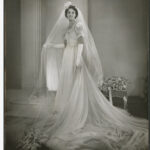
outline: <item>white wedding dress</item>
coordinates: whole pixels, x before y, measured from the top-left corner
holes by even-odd
[[[50,69],[47,75],[49,77],[47,85],[51,86],[53,89],[57,88],[57,93],[55,98],[54,105],[50,104],[53,109],[53,113],[43,113],[43,116],[36,120],[32,126],[33,128],[37,129],[38,134],[34,131],[31,138],[34,139],[33,147],[30,141],[31,137],[27,138],[27,136],[22,140],[26,141],[18,149],[25,150],[29,150],[29,143],[34,150],[36,150],[35,145],[46,145],[49,149],[56,150],[144,150],[148,149],[148,120],[136,118],[131,116],[125,111],[111,105],[110,103],[97,87],[96,79],[102,79],[102,73],[100,61],[95,46],[94,41],[85,24],[83,25],[84,21],[79,10],[79,18],[82,22],[76,22],[71,29],[67,29],[63,28],[63,22],[65,27],[68,25],[64,17],[64,10],[62,13],[50,35],[47,41],[47,43],[60,37],[60,33],[64,35],[61,31],[65,31],[65,35],[62,39],[67,41],[67,43],[63,53],[60,72],[57,72],[57,63],[52,63],[55,61],[49,59]],[[83,35],[84,41],[84,46],[83,53],[85,57],[82,58],[82,67],[76,68],[76,62],[78,47],[78,38]],[[41,75],[43,77],[42,73],[46,72],[44,68],[48,68],[46,61],[46,56],[48,56],[44,48],[41,55],[42,68]],[[41,78],[40,83],[46,81]],[[50,100],[48,96],[47,98],[48,102]],[[50,109],[47,102],[47,108]],[[59,75],[59,83],[57,77]],[[28,139],[28,144],[25,143]],[[59,84],[56,86],[56,82]],[[40,100],[44,103],[44,100]],[[52,68],[53,75],[51,72]]]
[[[82,68],[76,68],[76,61],[78,41],[78,37],[83,36],[82,29],[79,25],[75,24],[71,29],[67,30],[65,37],[67,43],[63,56],[61,69],[60,74],[60,80],[58,86],[58,90],[56,95],[54,108],[55,112],[49,117],[41,130],[43,137],[47,136],[44,141],[45,145],[54,150],[108,150],[143,150],[148,149],[148,121],[143,119],[138,119],[130,116],[127,112],[113,106],[109,102],[96,86],[83,60],[82,61]]]

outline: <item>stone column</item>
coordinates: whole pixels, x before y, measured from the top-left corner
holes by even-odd
[[[21,42],[22,60],[22,88],[30,88],[34,87],[36,81],[36,77],[38,73],[38,61],[39,55],[41,48],[41,0],[21,0]]]

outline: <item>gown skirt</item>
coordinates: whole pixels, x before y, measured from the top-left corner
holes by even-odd
[[[84,58],[81,59],[81,66],[76,68],[76,61],[77,57],[78,45],[77,38],[80,36],[76,34],[75,27],[66,33],[67,46],[64,50],[62,61],[60,74],[60,78],[53,108],[54,112],[46,116],[46,120],[43,124],[41,128],[37,121],[36,124],[40,130],[40,142],[47,146],[49,149],[56,150],[148,150],[148,120],[144,119],[137,118],[132,116],[126,111],[112,106],[105,96],[101,92],[93,80],[91,75],[84,61]]]
[[[43,134],[46,135],[47,139],[45,143],[47,146],[54,150],[101,150],[99,149],[106,150],[144,150],[148,149],[148,121],[144,119],[141,119],[133,117],[124,110],[122,110],[111,105],[109,101],[106,98],[99,90],[96,86],[82,58],[82,66],[77,68],[75,64],[76,60],[77,52],[77,47],[74,43],[74,45],[69,45],[65,48],[63,57],[62,61],[62,65],[60,75],[61,77],[59,83],[58,90],[56,95],[54,109],[55,111],[45,124],[43,130]]]

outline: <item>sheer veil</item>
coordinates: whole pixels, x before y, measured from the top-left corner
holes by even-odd
[[[66,32],[68,28],[69,23],[65,16],[65,9],[72,4],[69,1],[64,7],[57,21],[43,46],[41,54],[40,67],[39,76],[37,80],[37,84],[32,95],[31,94],[31,99],[35,97],[35,102],[39,102],[40,106],[39,113],[37,117],[34,121],[33,126],[34,127],[47,135],[47,139],[50,139],[51,145],[59,145],[62,149],[66,149],[61,147],[63,145],[75,147],[87,146],[83,148],[91,149],[91,145],[96,146],[95,143],[104,145],[103,143],[110,145],[111,149],[121,149],[117,146],[123,147],[128,146],[135,147],[140,144],[139,141],[144,141],[144,143],[147,143],[148,131],[147,127],[148,123],[147,120],[131,117],[127,112],[113,106],[108,102],[105,96],[101,93],[97,87],[103,85],[103,73],[100,58],[92,36],[81,12],[79,8],[77,8],[78,12],[78,17],[76,18],[77,24],[75,25],[80,25],[82,28],[82,34],[84,38],[83,61],[83,68],[81,72],[76,75],[76,79],[73,83],[75,87],[71,88],[71,86],[65,86],[68,84],[63,84],[70,80],[67,79],[73,75],[72,70],[70,75],[65,77],[68,72],[62,75],[66,79],[61,80],[63,85],[62,88],[58,89],[60,79],[63,79],[60,75],[68,62],[68,58],[66,62],[65,62],[61,72],[61,64],[63,56],[63,48],[53,48],[49,47],[49,44],[60,44],[64,43],[64,37]],[[56,91],[58,90],[55,100],[55,105],[53,105],[53,101],[49,95],[49,91]],[[68,55],[69,47],[67,52],[67,48],[65,49],[67,54],[67,58],[70,57],[70,52]],[[68,95],[70,89],[71,93],[72,94]],[[65,89],[63,92],[60,90]],[[60,139],[60,142],[56,141]]]
[[[64,43],[64,35],[68,27],[69,23],[66,17],[65,16],[65,9],[72,3],[70,2],[69,2],[65,4],[64,8],[60,14],[60,15],[57,21],[49,35],[42,49],[41,56],[40,69],[35,92],[36,91],[43,91],[43,89],[47,89],[49,91],[57,91],[57,89],[59,81],[59,75],[61,67],[61,62],[63,55],[63,49],[59,49],[48,47],[48,44],[57,44]],[[82,26],[83,27],[84,41],[84,48],[83,55],[84,61],[87,67],[90,74],[97,85],[101,85],[103,81],[103,73],[101,63],[96,46],[95,45],[93,38],[85,21],[82,13],[79,8],[77,8],[78,12],[78,16],[76,19]],[[49,70],[50,74],[47,74],[47,69]],[[47,82],[47,77],[48,77],[48,81]],[[49,82],[49,85],[46,83]]]

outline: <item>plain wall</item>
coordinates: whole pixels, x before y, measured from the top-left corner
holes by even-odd
[[[141,95],[144,88],[143,79],[145,79],[147,75],[147,52],[148,48],[147,25],[147,13],[148,15],[147,6],[147,0],[125,0],[89,0],[87,4],[87,0],[77,0],[76,2],[80,7],[88,21],[88,22],[101,58],[104,74],[105,77],[109,77],[114,75],[127,77],[131,83],[129,89],[129,95]],[[41,9],[36,6],[38,0],[21,0],[21,8],[20,5],[20,0],[6,0],[5,7],[6,29],[6,49],[6,60],[7,82],[7,88],[20,88],[22,81],[25,86],[29,87],[33,85],[35,80],[36,71],[35,66],[35,62],[36,47],[38,44],[36,33],[37,32],[38,38],[41,38],[39,45],[42,45],[45,41],[47,36],[55,23],[64,4],[65,0],[41,0]],[[22,28],[22,35],[24,39],[22,39],[22,45],[20,46],[21,41],[20,30],[20,25]],[[34,16],[41,14],[41,26],[36,25],[39,21],[40,16]],[[24,23],[20,24],[20,18]],[[38,10],[42,12],[34,12]],[[88,14],[87,11],[87,7],[88,6]],[[41,28],[41,31],[37,30]],[[41,37],[38,37],[40,33]]]
[[[147,69],[148,47],[148,33],[147,28],[148,21],[147,17],[148,11],[147,12],[148,1],[146,0],[89,0],[89,26],[94,37],[97,48],[99,52],[102,63],[104,74],[105,77],[109,77],[114,75],[117,76],[122,76],[127,78],[131,83],[129,86],[129,95],[142,95],[143,89],[144,87],[143,80],[147,78]]]
[[[20,33],[20,0],[5,0],[5,23],[5,59],[6,85],[7,88],[21,88],[21,48],[20,50],[21,45],[20,40],[21,40]]]

